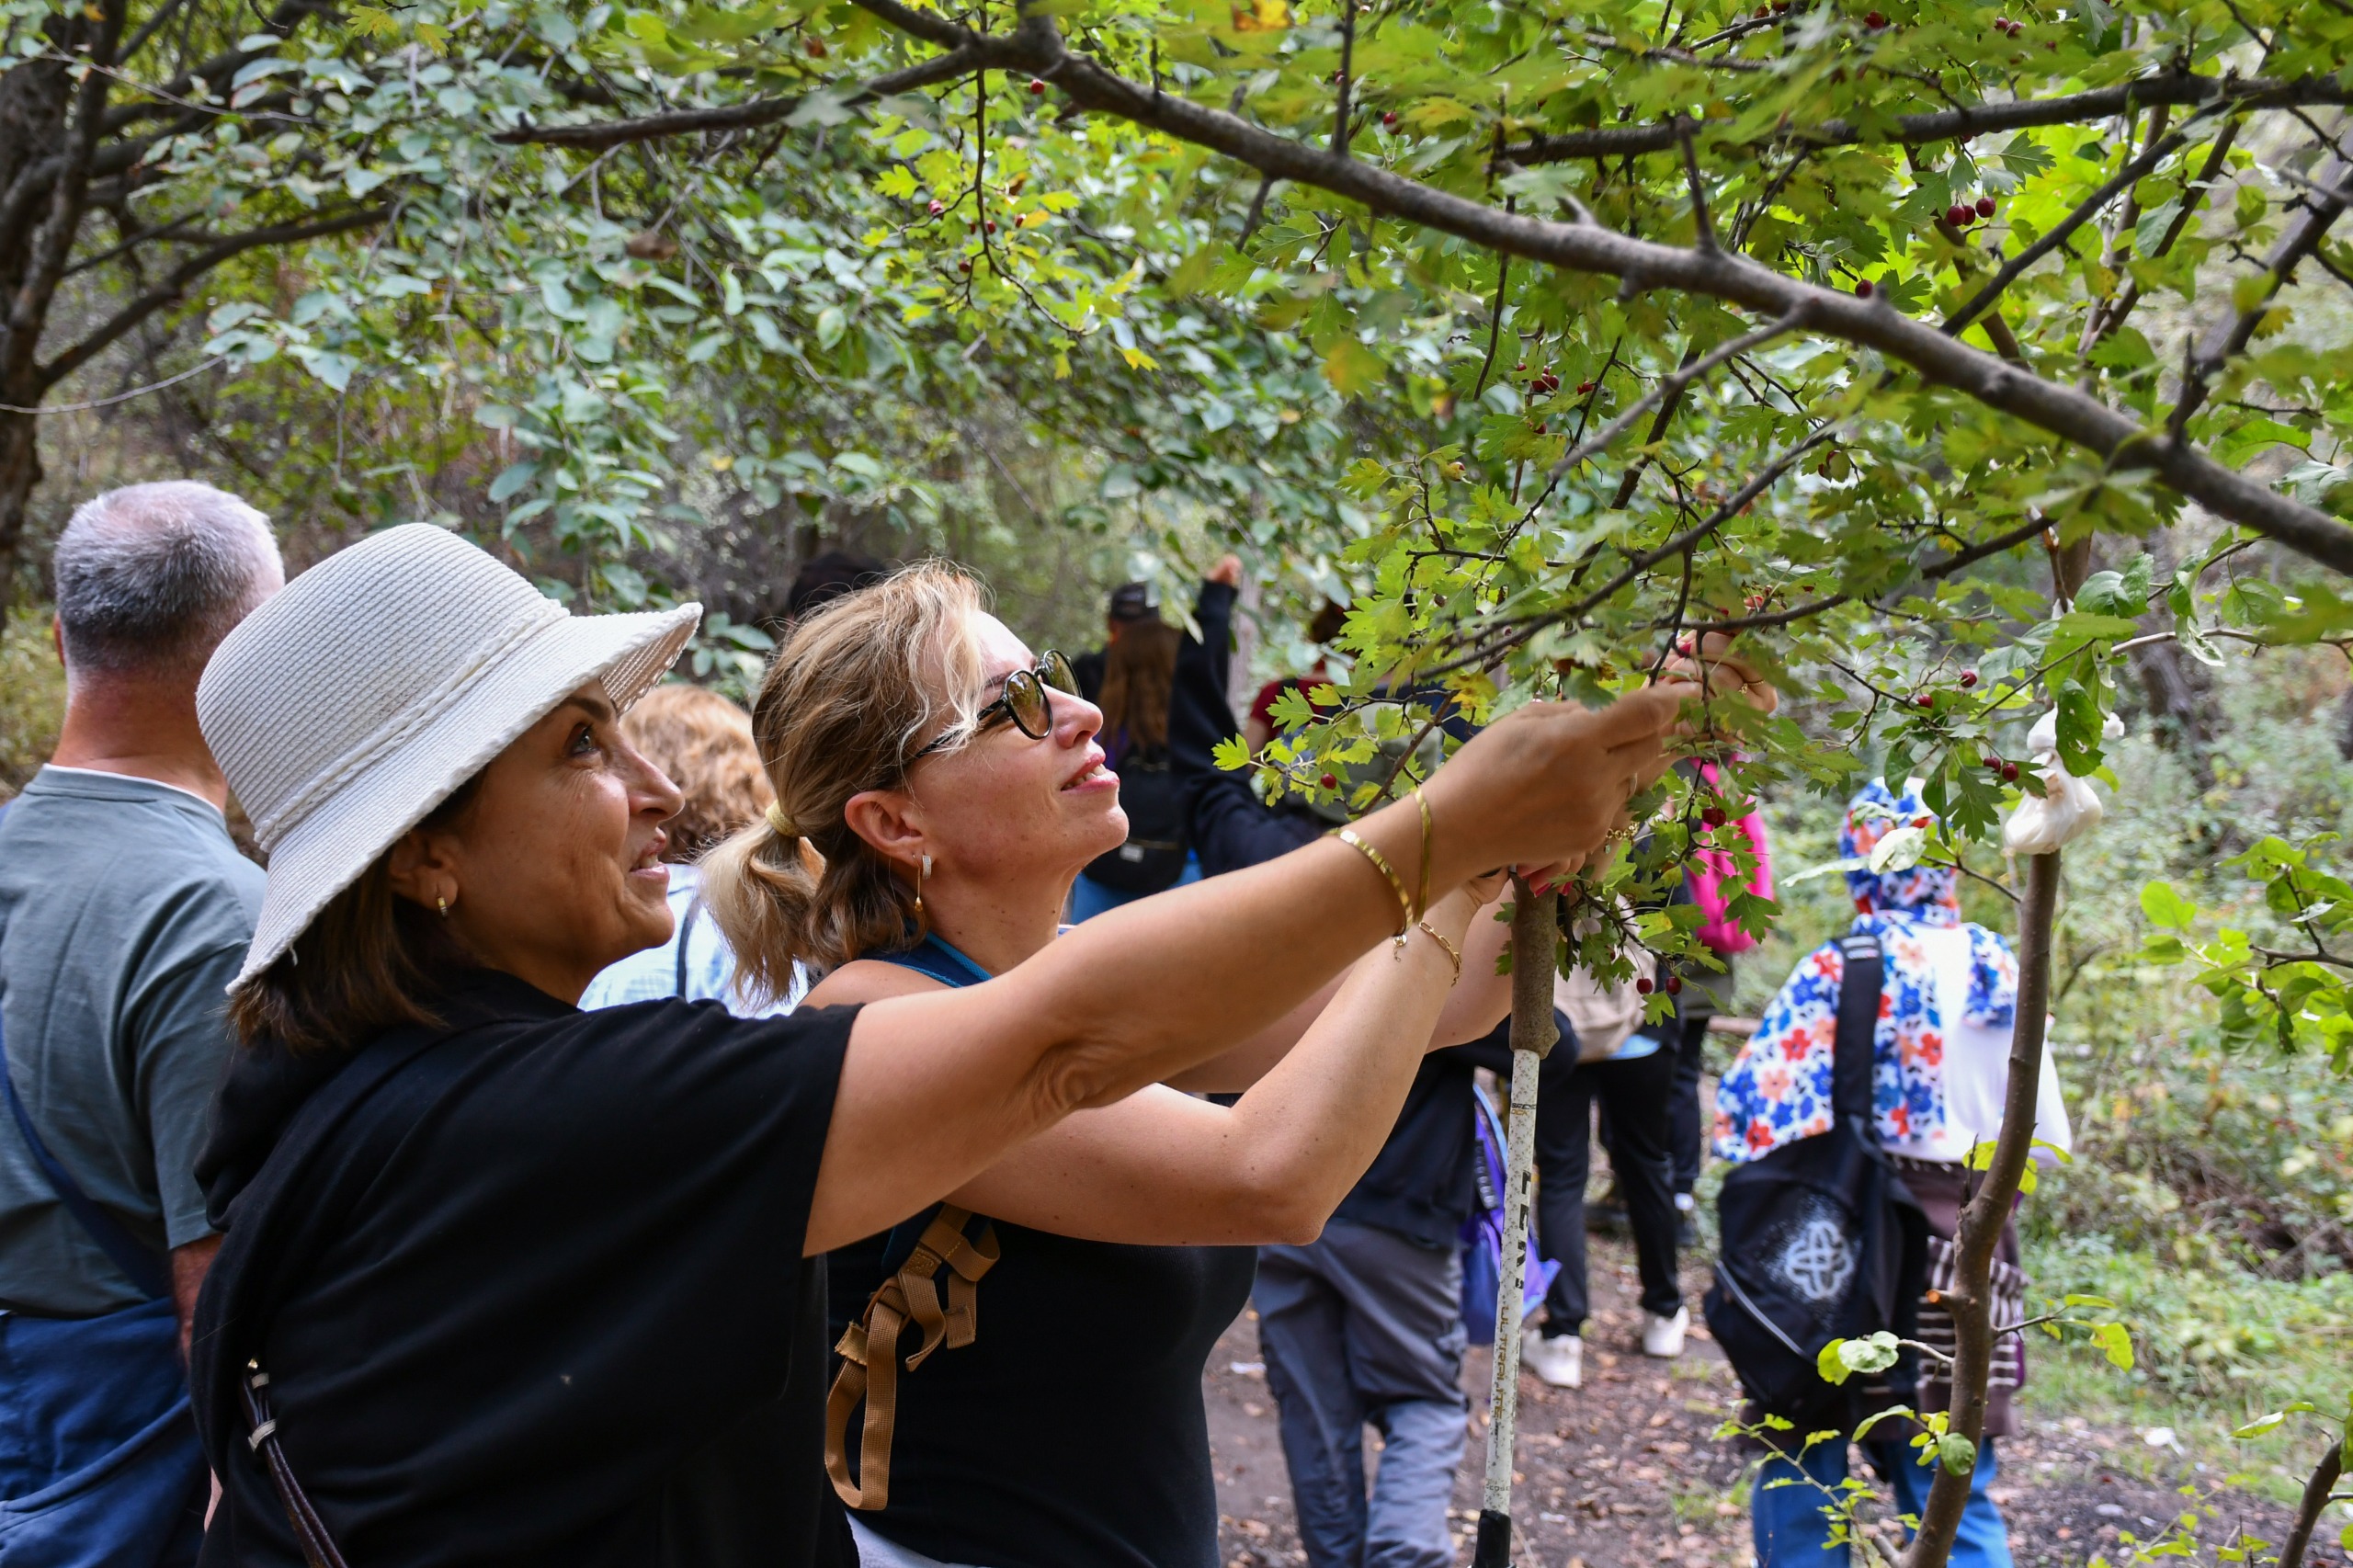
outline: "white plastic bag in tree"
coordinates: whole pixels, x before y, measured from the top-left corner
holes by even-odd
[[[2068,772],[2057,758],[2056,710],[2044,713],[2029,734],[2031,768],[2025,775],[2022,801],[2004,824],[2004,847],[2007,854],[2030,856],[2053,852],[2101,822],[2105,808],[2088,783]],[[2113,739],[2122,736],[2121,723],[2112,713],[2104,721],[2103,738]]]

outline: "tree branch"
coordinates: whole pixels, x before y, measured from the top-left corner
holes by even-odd
[[[2331,1497],[2332,1489],[2341,1474],[2345,1439],[2340,1434],[2331,1434],[2326,1451],[2308,1480],[2290,1529],[2283,1544],[2275,1568],[2300,1568],[2319,1519]]]
[[[2195,119],[2163,137],[2120,168],[2118,173],[2039,239],[2004,265],[1971,300],[1948,318],[1940,330],[1957,336],[2019,276],[2063,244],[2085,222],[2121,192],[2129,189],[2187,141]]]
[[[2331,76],[2239,80],[2174,74],[2063,97],[1986,105],[1900,117],[1889,130],[1869,129],[1845,119],[1827,120],[1814,127],[1779,129],[1766,139],[1822,146],[1888,142],[1913,145],[1959,140],[2000,131],[2109,119],[2152,105],[2192,106],[2220,104],[2248,109],[2353,103],[2353,90]],[[1668,151],[1677,143],[1674,120],[1655,124],[1540,135],[1506,148],[1511,162],[1528,165]]]
[[[2184,385],[2169,425],[2177,434],[2205,399],[2210,381],[2231,358],[2244,351],[2277,294],[2346,210],[2347,193],[2336,188],[2353,165],[2333,153],[2305,200],[2303,214],[2278,242],[2265,262],[2263,294],[2252,304],[2212,329],[2188,363]]]
[[[1664,379],[1650,392],[1628,407],[1599,432],[1571,448],[1551,469],[1549,478],[1557,480],[1581,461],[1607,449],[1652,406],[1670,397],[1678,397],[1686,387],[1729,359],[1804,325],[1810,315],[1809,304],[1802,301],[1774,322],[1723,343],[1703,358],[1687,362]]]
[[[42,393],[85,365],[142,320],[179,300],[188,285],[212,268],[244,252],[261,247],[293,244],[371,226],[388,216],[392,208],[388,204],[326,219],[272,226],[226,237],[184,262],[73,347],[33,372],[36,391]]]
[[[817,94],[761,99],[724,108],[682,110],[630,119],[544,127],[526,123],[494,134],[491,140],[505,144],[542,144],[600,152],[623,144],[705,132],[748,130],[789,119]],[[845,108],[971,74],[992,63],[989,50],[977,41],[906,69],[870,79],[839,100]]]
[[[1800,281],[1731,251],[1708,253],[1641,240],[1596,225],[1558,222],[1516,214],[1256,127],[1229,113],[1135,83],[1066,48],[1051,17],[1029,14],[1012,34],[983,38],[937,16],[914,11],[893,0],[855,0],[872,15],[931,41],[975,51],[983,68],[1025,70],[1055,85],[1077,109],[1108,113],[1234,158],[1268,176],[1313,185],[1375,211],[1522,257],[1574,271],[1618,277],[1639,288],[1680,290],[1779,316],[1804,303],[1819,331],[1908,364],[1923,377],[2098,454],[2113,468],[2152,470],[2177,492],[2347,574],[2353,574],[2353,528],[2215,461],[2184,443],[2169,441],[2084,392],[2049,381],[1901,314],[1881,299],[1866,300]],[[2256,85],[2187,77],[2195,88],[2189,101],[2254,102]],[[2290,85],[2325,102],[2353,94],[2332,82]],[[2117,91],[2159,90],[2164,80]],[[2265,83],[2264,91],[2282,94],[2288,85]],[[655,127],[638,135],[672,134]]]

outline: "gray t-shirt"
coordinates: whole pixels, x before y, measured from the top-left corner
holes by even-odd
[[[27,1110],[51,1152],[93,1199],[139,1239],[163,1249],[208,1235],[204,1199],[192,1175],[231,1040],[223,993],[239,968],[261,903],[266,874],[237,852],[220,812],[191,793],[149,780],[78,769],[44,767],[0,817],[0,986],[7,1067]],[[138,1302],[141,1294],[58,1200],[11,1119],[0,1115],[0,1308],[45,1316],[90,1316]]]

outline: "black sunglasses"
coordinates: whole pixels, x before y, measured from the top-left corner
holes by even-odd
[[[1053,718],[1050,691],[1058,691],[1075,696],[1079,690],[1074,670],[1062,653],[1050,649],[1043,652],[1035,669],[1017,670],[1006,677],[1001,697],[980,709],[975,716],[974,735],[1008,721],[1029,739],[1043,739],[1052,731]],[[947,747],[955,733],[951,729],[926,744],[909,758],[909,765]]]

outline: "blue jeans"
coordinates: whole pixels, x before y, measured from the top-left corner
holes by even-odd
[[[1083,874],[1075,880],[1069,901],[1067,917],[1070,924],[1078,924],[1111,909],[1148,895],[1122,892],[1097,882]],[[1198,855],[1188,851],[1184,869],[1173,887],[1201,881],[1203,875]]]
[[[1456,1248],[1426,1246],[1379,1227],[1335,1220],[1313,1244],[1261,1247],[1254,1292],[1269,1387],[1278,1403],[1280,1437],[1292,1483],[1300,1533],[1311,1568],[1450,1568],[1457,1560],[1446,1517],[1467,1435],[1467,1403],[1459,1386],[1463,1346],[1461,1258]],[[1381,1432],[1385,1443],[1368,1494],[1362,1431],[1369,1423]]]
[[[1828,1523],[1821,1510],[1830,1501],[1820,1487],[1838,1488],[1849,1474],[1849,1444],[1826,1440],[1813,1447],[1798,1463],[1779,1453],[1768,1457],[1756,1482],[1752,1498],[1752,1528],[1757,1568],[1848,1568],[1848,1547],[1827,1545]],[[2005,1523],[1988,1494],[1998,1473],[1994,1443],[1990,1439],[1981,1442],[1969,1495],[1950,1555],[1950,1568],[2013,1568]],[[1862,1445],[1875,1472],[1892,1484],[1900,1515],[1920,1516],[1934,1476],[1934,1463],[1901,1438],[1872,1439]],[[1818,1486],[1794,1479],[1800,1471]]]
[[[162,1299],[89,1319],[43,1319],[0,1313],[0,1562],[10,1568],[185,1568],[197,1560],[209,1490],[207,1466],[198,1439],[172,1301]]]

